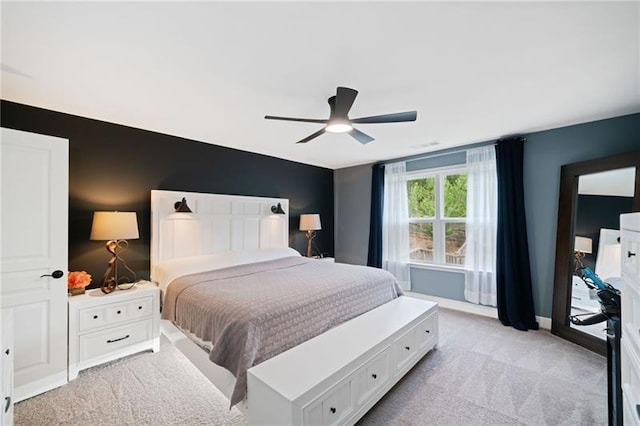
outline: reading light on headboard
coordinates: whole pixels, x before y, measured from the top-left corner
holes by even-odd
[[[192,211],[188,206],[185,198],[183,197],[181,201],[179,201],[174,204],[174,208],[176,213],[192,213]]]
[[[274,214],[286,214],[281,205],[281,203],[276,204],[278,205],[272,205],[271,208],[271,212]]]

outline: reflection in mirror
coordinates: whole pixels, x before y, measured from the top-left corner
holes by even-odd
[[[574,271],[571,286],[571,314],[584,320],[600,312],[601,306],[592,282],[581,273],[586,268],[594,273],[603,281],[622,291],[620,247],[619,238],[619,215],[633,211],[635,184],[635,166],[621,169],[579,176],[573,253],[574,257]],[[606,340],[606,321],[591,325],[579,326],[573,324],[569,326]]]

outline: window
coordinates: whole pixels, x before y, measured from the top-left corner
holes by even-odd
[[[415,263],[450,265],[464,266],[465,244],[466,198],[467,192],[467,176],[465,168],[458,167],[435,170],[428,170],[408,175],[407,185],[410,235],[410,260]]]

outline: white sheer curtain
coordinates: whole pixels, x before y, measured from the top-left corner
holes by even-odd
[[[465,298],[472,303],[495,306],[497,304],[495,267],[496,263],[497,209],[497,180],[495,146],[491,145],[478,148],[467,150],[466,156],[467,166],[467,214],[466,223],[465,280]]]
[[[385,165],[384,195],[382,229],[382,268],[392,273],[396,278],[402,288],[406,290],[410,290],[409,257],[409,229],[406,166],[404,162],[399,162]]]

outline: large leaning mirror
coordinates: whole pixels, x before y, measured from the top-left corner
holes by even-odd
[[[555,279],[553,296],[552,333],[606,356],[606,322],[585,326],[570,324],[569,317],[574,316],[586,319],[600,312],[600,305],[595,291],[591,290],[579,272],[587,268],[604,281],[623,292],[620,276],[619,214],[640,210],[640,151],[622,155],[564,165],[561,170],[556,247]]]

